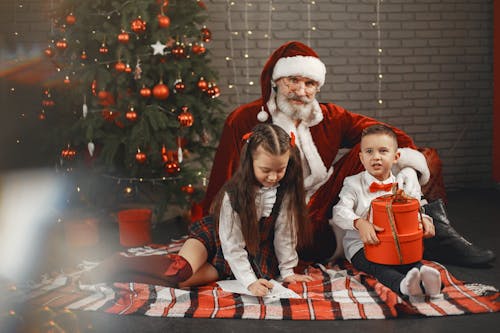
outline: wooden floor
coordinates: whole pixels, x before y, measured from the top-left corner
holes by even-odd
[[[494,328],[500,326],[500,313],[430,318],[422,318],[412,317],[384,320],[318,321],[290,321],[214,319],[156,318],[141,316],[120,316],[94,312],[77,312],[78,317],[84,328],[91,322],[94,332],[235,332],[302,332],[306,331],[343,332],[433,332],[472,332]],[[453,226],[463,235],[472,242],[500,253],[500,190],[491,189],[483,190],[460,190],[448,192],[448,214]],[[101,239],[99,245],[90,249],[64,254],[63,258],[68,263],[86,256],[92,259],[99,259],[119,247],[117,226],[113,223],[101,227]],[[458,279],[492,285],[500,289],[500,265],[498,257],[494,264],[480,268],[465,268],[447,265],[447,267]],[[185,234],[186,227],[180,220],[167,223],[163,223],[154,229],[154,241],[160,243]],[[61,259],[56,256],[52,260],[59,263]]]

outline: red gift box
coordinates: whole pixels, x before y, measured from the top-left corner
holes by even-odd
[[[145,245],[151,242],[151,223],[152,211],[149,209],[129,209],[127,210],[123,210],[118,212],[119,233],[120,237],[120,244],[125,247],[133,247]]]
[[[377,232],[380,243],[375,245],[365,244],[365,255],[368,260],[380,264],[393,265],[410,264],[421,260],[423,255],[423,230],[419,228],[419,214],[420,206],[418,200],[407,196],[401,191],[396,194],[383,196],[377,198],[372,201],[371,206],[373,217],[373,224],[384,228],[384,232]]]

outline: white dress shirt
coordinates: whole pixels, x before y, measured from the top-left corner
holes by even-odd
[[[378,180],[366,171],[362,172],[344,179],[343,187],[339,195],[340,200],[333,208],[333,215],[330,223],[335,225],[345,231],[343,239],[343,244],[345,256],[349,261],[358,251],[364,247],[359,235],[359,231],[354,226],[354,221],[360,218],[363,218],[372,222],[371,216],[367,216],[372,200],[380,196],[391,193],[391,191],[384,191],[370,192],[369,187],[372,182],[376,182],[382,184],[395,183],[396,179],[392,173],[389,178],[383,181]]]
[[[245,248],[246,246],[241,228],[241,222],[239,216],[233,209],[230,202],[229,195],[225,193],[221,207],[218,231],[222,250],[225,259],[228,263],[235,278],[247,288],[251,284],[257,280],[257,276],[253,270],[248,259],[248,253]],[[291,219],[286,209],[281,209],[275,222],[274,247],[275,252],[278,262],[280,274],[283,279],[295,273],[293,269],[298,263],[298,256],[296,250],[296,234],[295,230],[290,230],[289,225],[294,225],[288,221]],[[266,217],[270,216],[276,199],[278,185],[273,187],[262,187],[257,190],[255,201],[256,205],[257,218]],[[287,198],[285,197],[282,203],[282,207],[287,207],[286,202]]]

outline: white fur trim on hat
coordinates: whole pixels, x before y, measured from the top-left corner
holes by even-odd
[[[302,76],[317,81],[320,87],[325,83],[326,68],[323,62],[319,58],[311,56],[304,56],[296,55],[298,56],[280,58],[276,63],[274,67],[272,77],[273,81],[283,77],[292,76]]]

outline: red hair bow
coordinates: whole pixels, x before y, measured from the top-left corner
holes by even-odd
[[[252,134],[253,134],[252,130],[251,132],[248,132],[242,136],[242,140],[248,141]]]
[[[295,147],[295,136],[294,132],[290,132],[290,145],[293,147]]]

